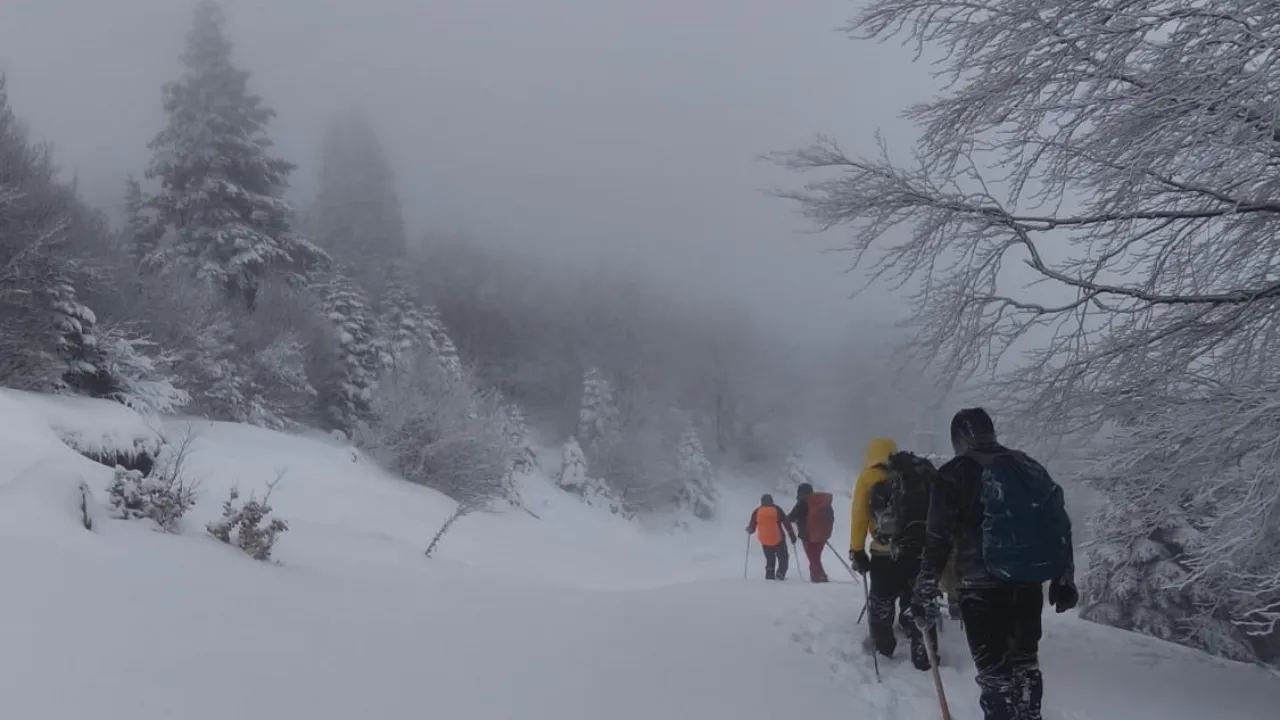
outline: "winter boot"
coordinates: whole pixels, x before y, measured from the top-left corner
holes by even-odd
[[[767,580],[775,580],[776,578],[774,571],[766,571],[765,578]]]
[[[786,577],[786,573],[784,572],[778,572],[775,579],[779,581],[784,581]]]
[[[915,669],[926,672],[931,671],[931,666],[928,655],[928,651],[921,636],[917,634],[911,638],[911,660]]]

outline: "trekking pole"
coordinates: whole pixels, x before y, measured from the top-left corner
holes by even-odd
[[[928,631],[922,631],[929,660],[934,684],[940,707],[942,720],[951,720],[949,708],[941,678],[935,644],[935,639]]]
[[[796,541],[792,540],[791,545],[792,549],[792,553],[795,558],[795,563],[802,580],[808,581],[808,578],[805,573],[804,566],[800,555],[797,549]]]
[[[748,577],[748,567],[751,545],[751,536],[748,534],[746,544],[746,551],[744,555],[743,578],[745,581]]]
[[[831,546],[829,540],[826,545],[826,547],[831,550],[838,560],[847,570],[853,579],[858,579],[858,576],[851,567],[835,549],[835,548]]]
[[[882,682],[878,663],[878,650],[873,646],[872,650],[873,666],[878,684]],[[865,613],[866,609],[869,604],[869,585],[864,575],[863,579],[864,591],[864,605],[863,612]],[[949,714],[944,710],[944,720],[950,720]],[[941,687],[939,683],[938,687]]]

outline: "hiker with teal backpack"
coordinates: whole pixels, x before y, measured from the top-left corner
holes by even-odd
[[[940,467],[930,500],[924,553],[911,607],[911,617],[924,631],[937,625],[940,576],[953,550],[959,608],[977,673],[984,720],[1040,720],[1044,684],[1038,661],[1044,583],[1049,583],[1048,600],[1060,614],[1076,606],[1079,597],[1075,588],[1071,522],[1066,512],[1062,489],[1052,480],[1044,467],[1024,453],[999,445],[991,417],[979,407],[960,410],[951,421],[951,441],[957,456]]]

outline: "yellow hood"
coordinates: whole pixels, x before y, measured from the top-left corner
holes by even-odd
[[[850,549],[856,551],[865,551],[867,534],[875,529],[875,523],[870,510],[870,491],[873,486],[883,481],[887,476],[886,470],[874,466],[888,463],[889,456],[897,450],[896,444],[892,439],[881,437],[870,440],[864,458],[864,466],[856,481],[851,509],[851,532]],[[872,550],[878,552],[888,552],[888,548],[872,542]]]
[[[864,457],[864,469],[870,468],[876,465],[886,463],[891,455],[897,450],[896,444],[891,438],[878,437],[869,441]]]

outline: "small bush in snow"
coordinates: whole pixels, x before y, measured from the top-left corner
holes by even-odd
[[[278,535],[288,530],[287,522],[281,519],[269,517],[273,510],[268,501],[270,492],[260,501],[252,496],[246,501],[241,501],[238,488],[233,488],[223,506],[223,514],[221,519],[208,523],[207,529],[210,534],[224,543],[237,547],[256,560],[269,561]]]
[[[198,485],[186,478],[185,465],[194,437],[189,435],[175,448],[164,448],[150,474],[145,476],[139,471],[116,466],[114,479],[108,489],[108,500],[117,517],[123,519],[151,519],[164,532],[176,532],[182,517],[195,505]]]

